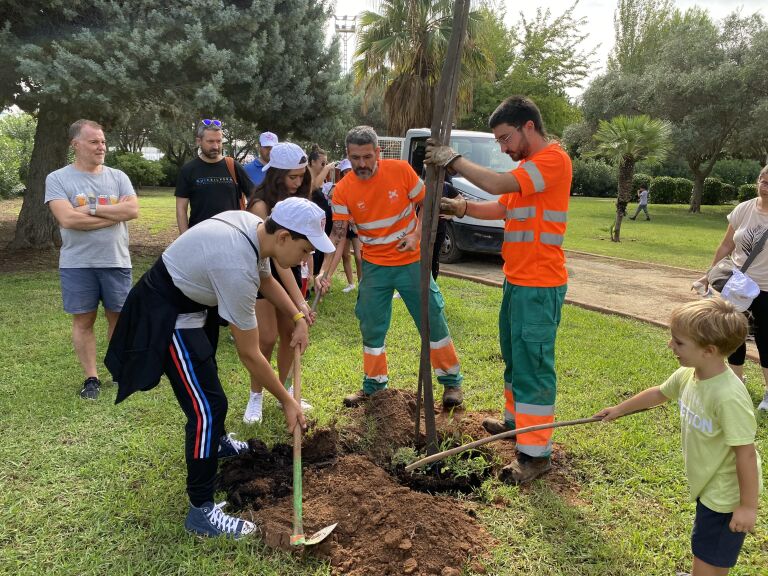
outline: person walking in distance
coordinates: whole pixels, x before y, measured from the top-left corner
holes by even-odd
[[[48,175],[46,179],[45,201],[59,225],[62,239],[59,262],[59,269],[64,310],[72,316],[72,339],[75,351],[86,378],[79,393],[82,399],[95,400],[99,395],[101,386],[96,363],[96,341],[94,329],[99,303],[103,303],[107,325],[107,338],[111,338],[118,317],[132,284],[132,275],[127,222],[138,217],[139,207],[135,193],[127,174],[103,165],[107,147],[102,127],[94,121],[82,119],[71,124],[68,134],[74,154],[74,162]]]
[[[637,191],[638,201],[638,205],[635,213],[630,219],[634,221],[642,210],[645,214],[647,222],[650,220],[648,209],[648,197],[649,193],[646,186],[642,185]]]
[[[428,141],[425,162],[443,166],[490,193],[499,196],[499,201],[473,202],[461,197],[441,199],[441,212],[461,217],[468,215],[480,219],[505,219],[502,253],[505,278],[499,318],[499,341],[505,365],[504,378],[505,409],[503,421],[489,418],[482,423],[489,433],[494,434],[521,427],[554,422],[557,378],[555,367],[555,341],[567,287],[567,274],[562,246],[566,229],[572,174],[571,160],[559,144],[547,138],[540,112],[534,102],[524,96],[512,96],[503,101],[491,115],[489,124],[502,151],[521,164],[510,172],[498,173],[470,161],[446,146],[436,146]],[[517,435],[517,459],[503,470],[502,479],[517,484],[526,483],[551,470],[552,433],[551,429]]]

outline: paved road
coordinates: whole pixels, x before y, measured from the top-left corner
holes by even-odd
[[[667,328],[671,312],[682,303],[697,299],[696,294],[690,290],[691,283],[701,276],[702,271],[652,264],[566,250],[569,279],[566,302],[588,309],[633,318]],[[468,279],[490,285],[500,286],[503,282],[502,259],[496,256],[476,255],[458,263],[441,265],[441,274]],[[753,342],[748,342],[748,354],[753,360],[758,358]]]

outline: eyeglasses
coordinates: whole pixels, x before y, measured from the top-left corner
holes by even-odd
[[[496,144],[508,144],[509,140],[509,139],[514,133],[514,131],[495,139]],[[513,129],[519,131],[519,128],[512,127],[515,128]]]
[[[204,119],[200,122],[205,126],[210,126],[212,125],[217,127],[221,127],[222,125],[221,121],[216,119]]]

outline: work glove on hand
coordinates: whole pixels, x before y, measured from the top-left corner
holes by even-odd
[[[424,162],[430,164],[441,166],[447,169],[450,167],[451,163],[461,156],[461,154],[455,152],[450,146],[440,145],[435,145],[434,141],[431,138],[426,140],[426,150]]]
[[[456,216],[461,218],[465,216],[467,211],[467,200],[462,196],[460,195],[455,198],[450,198],[442,197],[440,200],[440,214],[443,215]]]

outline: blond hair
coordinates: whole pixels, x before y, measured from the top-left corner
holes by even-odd
[[[719,297],[713,297],[688,303],[674,310],[671,317],[670,326],[673,331],[683,333],[701,347],[714,345],[722,356],[728,356],[745,342],[748,332],[748,322],[744,314],[736,310],[733,305]]]

